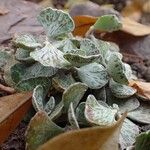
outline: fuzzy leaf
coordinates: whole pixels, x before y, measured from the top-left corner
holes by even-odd
[[[128,80],[125,73],[124,66],[122,62],[118,56],[117,54],[113,53],[112,53],[108,62],[107,69],[112,78],[117,82],[123,84],[128,84]]]
[[[41,63],[36,63],[30,66],[25,65],[25,64],[18,63],[16,64],[12,67],[11,68],[11,75],[14,82],[17,83],[22,80],[25,80],[33,78],[46,77],[50,77],[54,75],[55,73],[56,75],[57,69],[50,67],[46,67],[40,64]]]
[[[30,56],[30,51],[27,50],[22,48],[18,48],[16,51],[15,56],[16,60],[21,61],[19,62],[29,63],[33,63],[34,61]]]
[[[143,133],[142,133],[138,136],[137,136],[135,144],[135,150],[149,150],[150,146],[150,131],[148,131]]]
[[[98,49],[101,55],[105,58],[106,54],[110,49],[111,46],[110,43],[97,39],[93,36],[91,36],[91,39]]]
[[[35,87],[33,92],[32,99],[32,104],[34,108],[36,111],[40,111],[41,109],[41,112],[44,108],[44,104],[42,103],[44,103],[44,99],[45,97],[43,93],[44,93],[44,90],[42,86],[40,85],[39,85]]]
[[[141,102],[140,108],[139,106],[138,108],[134,110],[129,112],[128,115],[128,117],[132,120],[139,122],[139,123],[150,124],[150,104],[145,102],[146,103]]]
[[[86,53],[86,55],[90,56],[88,55],[94,55],[101,54],[98,48],[94,43],[92,40],[88,39],[82,39],[80,43],[81,44],[80,49],[84,50]]]
[[[61,10],[53,9],[49,7],[50,8],[45,8],[45,9],[41,11],[37,18],[40,23],[44,28],[46,30],[49,37],[56,37],[60,35],[69,33],[69,32],[73,31],[74,27],[75,27],[74,23],[72,19],[68,13],[64,12]]]
[[[64,132],[64,130],[58,126],[53,122],[51,121],[45,112],[40,111],[36,113],[36,114],[31,120],[28,126],[28,128],[26,132],[26,149],[29,150],[36,150],[39,146],[43,144],[51,138],[59,134]]]
[[[14,40],[14,42],[18,47],[23,48],[34,49],[38,47],[41,47],[41,44],[37,42],[33,36],[29,34],[25,34],[23,35],[17,35]]]
[[[95,62],[99,62],[100,59],[101,61],[101,55],[100,54],[96,55],[85,56],[77,54],[69,53],[65,54],[64,53],[64,58],[74,66],[81,67],[79,66],[83,66],[90,63]]]
[[[30,91],[34,89],[37,85],[41,85],[46,89],[51,86],[51,80],[48,78],[44,77],[40,77],[38,78],[34,78],[23,80],[20,81],[20,83],[19,81],[15,87],[17,90],[22,91]]]
[[[61,92],[62,92],[66,89],[72,84],[76,82],[75,81],[71,74],[67,74],[67,75],[63,73],[61,73],[59,74],[52,79],[52,84],[56,90],[60,91]]]
[[[111,79],[109,86],[111,90],[115,97],[122,98],[127,98],[135,94],[136,93],[136,89],[133,88],[129,86],[118,83],[112,80]]]
[[[65,111],[67,111],[71,102],[73,103],[73,106],[75,109],[78,104],[80,100],[81,100],[88,88],[86,84],[80,82],[76,82],[78,83],[75,83],[69,86],[64,92],[62,98],[64,105]]]
[[[70,39],[68,39],[64,41],[63,51],[64,53],[68,53],[74,51],[76,48],[77,50],[77,48]]]
[[[73,104],[71,101],[68,111],[68,118],[70,125],[71,123],[71,128],[74,129],[79,129],[79,125],[76,118],[73,106]]]
[[[120,137],[119,142],[122,150],[128,147],[133,145],[135,143],[135,139],[136,137],[139,133],[140,132],[139,127],[128,119],[126,118],[124,121],[123,125],[122,125]]]
[[[89,124],[86,119],[84,114],[85,106],[85,102],[81,102],[77,108],[76,109],[76,114],[77,120],[79,123],[79,124],[87,126],[89,126]]]
[[[98,19],[93,26],[94,29],[107,32],[111,32],[119,30],[122,28],[122,24],[117,16],[113,15],[105,15],[98,18]]]
[[[101,87],[103,88],[93,90],[93,92],[92,92],[96,99],[99,100],[106,102],[106,91],[105,87]]]
[[[127,111],[129,112],[134,110],[137,109],[140,105],[140,103],[136,97],[133,97],[125,99],[115,98],[117,97],[111,96],[109,93],[110,99],[111,100],[107,100],[107,103],[112,106],[113,104],[117,104],[119,108],[119,112],[121,113],[125,113],[123,112]]]
[[[113,124],[114,122],[115,124],[115,117],[117,113],[117,109],[114,109],[110,107],[105,103],[105,105],[102,105],[104,104],[98,102],[93,95],[89,95],[86,101],[85,109],[84,113],[87,120],[89,122],[92,124],[96,125],[105,126],[109,126]]]
[[[46,66],[50,66],[56,68],[61,68],[67,66],[65,65],[69,65],[69,64],[63,57],[63,53],[52,45],[53,44],[47,43],[46,43],[45,47],[44,47],[41,49],[36,50],[30,53],[30,56],[35,60],[39,62],[43,65]]]
[[[11,55],[10,57],[10,53],[9,55],[8,53],[4,51],[0,51],[0,68],[3,68],[6,64],[8,59],[10,59]],[[1,49],[0,48],[0,50],[1,50]]]
[[[95,63],[93,63],[88,65],[82,66],[83,67],[77,69],[77,72],[79,77],[82,82],[87,84],[89,88],[90,87],[92,89],[97,89],[101,88],[107,84],[109,78],[106,70],[102,65]]]
[[[58,118],[62,113],[64,106],[63,102],[61,101],[60,103],[56,105],[56,106],[52,112],[49,116],[51,120],[54,120]]]
[[[55,107],[55,99],[52,95],[49,100],[44,107],[44,111],[49,115],[51,114]]]

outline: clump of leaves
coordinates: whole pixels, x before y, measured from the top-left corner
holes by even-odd
[[[27,149],[33,150],[54,136],[67,130],[80,129],[80,128],[96,126],[106,127],[110,126],[116,122],[119,115],[123,114],[123,110],[129,110],[129,119],[138,121],[136,113],[141,112],[145,106],[140,104],[135,96],[136,90],[128,86],[128,82],[132,77],[132,72],[130,66],[122,62],[122,56],[115,45],[95,38],[92,34],[92,31],[86,38],[74,37],[71,32],[74,30],[75,26],[73,21],[69,14],[62,11],[50,8],[46,8],[39,13],[38,20],[45,30],[47,35],[44,43],[40,43],[36,38],[28,34],[24,35],[20,35],[14,38],[13,42],[17,48],[15,55],[17,61],[7,72],[6,81],[13,83],[15,89],[19,91],[28,91],[33,90],[32,102],[33,106],[37,113],[30,121],[26,135],[27,143]],[[120,143],[122,148],[125,148],[131,145],[135,142],[135,137],[139,134],[139,130],[138,126],[128,119],[125,119],[120,137]],[[112,15],[107,15],[99,18],[92,28],[93,29],[112,32],[120,29],[122,25],[120,19]],[[145,123],[150,123],[150,120],[145,121],[141,116],[140,122]],[[147,115],[150,111],[147,109],[142,115]],[[129,108],[127,104],[131,105]]]

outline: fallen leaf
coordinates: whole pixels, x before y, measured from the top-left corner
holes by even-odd
[[[135,21],[128,18],[122,18],[123,29],[122,27],[121,31],[122,31],[130,34],[136,36],[142,36],[149,35],[150,33],[150,27],[145,25],[143,25]]]
[[[129,85],[136,89],[138,94],[142,95],[143,96],[148,100],[150,100],[150,82],[146,82],[135,80],[131,80],[130,82],[129,80]]]
[[[30,107],[31,105],[31,92],[27,92],[29,93],[19,93],[3,97],[0,98],[0,144],[4,142],[11,132],[15,129],[26,113]]]
[[[64,134],[62,134],[50,140],[39,148],[38,150],[49,150],[50,147],[51,149],[52,150],[59,150],[63,148],[63,150],[92,150],[99,150],[97,149],[104,150],[118,150],[118,142],[120,129],[124,120],[126,116],[126,112],[115,124],[109,127],[100,128],[100,127],[87,128],[79,130],[71,131]]]
[[[80,36],[84,36],[85,34],[92,25],[97,21],[97,17],[87,16],[74,16],[73,19],[75,24],[75,28],[73,32],[74,35]]]
[[[3,7],[0,6],[0,15],[4,15],[10,12],[9,11],[7,8]]]

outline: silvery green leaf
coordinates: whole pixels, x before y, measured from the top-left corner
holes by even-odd
[[[32,78],[43,77],[51,77],[55,75],[57,73],[58,69],[52,67],[44,66],[41,64],[37,62],[38,63],[34,63],[34,64],[30,66],[25,69],[24,79]]]
[[[64,104],[65,111],[67,111],[71,102],[73,103],[73,107],[76,108],[78,104],[84,95],[88,88],[86,84],[79,82],[72,84],[64,91],[62,98],[62,100]]]
[[[41,63],[36,63],[29,67],[28,66],[23,64],[18,63],[13,66],[12,66],[10,70],[11,72],[11,77],[13,81],[15,84],[14,86],[17,90],[22,91],[27,91],[32,90],[39,84],[44,86],[46,90],[51,86],[51,80],[47,77],[49,77],[53,76],[56,72],[57,70],[51,67],[45,67],[40,64]]]
[[[51,120],[54,120],[58,118],[62,113],[64,106],[63,101],[60,102],[60,103],[56,105],[56,106],[49,116]]]
[[[49,100],[44,107],[44,110],[49,116],[54,109],[55,105],[55,99],[52,95]]]
[[[68,120],[71,125],[71,128],[74,129],[79,129],[80,128],[77,120],[75,114],[73,106],[73,104],[71,101],[68,111]]]
[[[56,68],[62,68],[70,64],[63,58],[63,52],[62,52],[54,47],[52,44],[48,43],[46,43],[45,47],[44,47],[41,49],[36,50],[30,53],[30,56],[35,60],[39,62],[44,66],[50,66]]]
[[[66,53],[65,55],[64,53],[64,58],[74,66],[78,67],[82,66],[95,62],[99,62],[101,59],[101,55],[100,54],[96,55],[85,56],[71,53]]]
[[[115,124],[115,117],[117,113],[117,109],[114,109],[110,107],[105,104],[105,105],[98,102],[93,95],[89,95],[86,101],[85,110],[84,115],[85,113],[85,116],[88,122],[95,125],[104,126],[109,126],[113,124],[114,122]]]
[[[76,82],[75,81],[71,74],[65,74],[62,72],[60,73],[53,78],[52,80],[52,84],[56,90],[60,91],[61,92],[62,92],[66,89],[72,84]]]
[[[48,89],[51,85],[51,80],[48,78],[44,77],[40,77],[38,78],[32,78],[19,81],[16,85],[15,88],[16,89],[19,91],[30,91],[34,89],[37,85],[42,85],[44,89]]]
[[[41,44],[37,42],[33,36],[29,34],[26,34],[22,35],[17,35],[14,40],[14,42],[18,47],[22,48],[26,48],[27,49],[28,47],[28,51],[30,49],[34,49],[38,47],[41,47]]]
[[[92,92],[96,99],[99,100],[106,102],[106,92],[105,87],[101,87],[103,88],[93,90]]]
[[[80,43],[81,44],[80,49],[84,50],[86,53],[86,55],[90,56],[88,55],[94,55],[101,54],[99,50],[92,40],[85,38],[86,39],[82,39]]]
[[[30,51],[27,50],[22,48],[18,48],[16,51],[15,56],[16,60],[21,61],[19,62],[29,63],[33,63],[34,62],[33,58],[30,57]]]
[[[38,111],[42,110],[40,111],[44,110],[44,106],[43,102],[44,104],[44,99],[45,97],[43,93],[44,93],[44,90],[42,86],[40,85],[39,85],[35,87],[33,91],[32,100],[32,104],[34,108],[37,112]]]
[[[93,36],[91,36],[91,39],[98,49],[101,55],[105,58],[107,52],[109,52],[111,47],[111,44],[108,42],[97,39]]]
[[[84,114],[85,106],[85,102],[81,102],[76,109],[76,116],[79,123],[80,124],[82,125],[89,126],[89,124],[86,119]]]
[[[110,58],[107,65],[107,70],[111,77],[117,82],[123,84],[128,84],[128,80],[125,73],[124,66],[122,62],[118,56],[117,54],[113,53],[110,55]]]
[[[45,8],[45,9],[41,11],[37,18],[40,23],[44,28],[46,30],[49,37],[55,37],[59,36],[63,34],[66,34],[72,31],[73,31],[75,26],[73,21],[69,14],[61,10],[54,9],[49,7],[50,8]]]
[[[129,86],[118,83],[112,80],[111,79],[109,86],[111,90],[115,97],[122,98],[127,98],[135,94],[136,93],[136,89],[133,88]]]
[[[63,129],[55,124],[55,123],[51,121],[51,120],[45,112],[41,111],[37,112],[36,114],[31,120],[28,126],[26,133],[26,149],[31,150],[35,150],[41,145],[48,141],[50,139],[59,134],[63,133],[64,131],[64,129]]]
[[[126,118],[123,123],[121,130],[119,141],[121,149],[123,150],[130,146],[131,146],[135,143],[135,139],[136,137],[139,133],[140,132],[139,127],[128,119]]]
[[[74,50],[74,49],[78,49],[77,48],[70,39],[68,39],[64,41],[63,51],[64,53],[68,53]]]
[[[131,66],[129,64],[123,63],[124,65],[125,73],[128,80],[132,79],[133,78]]]
[[[2,69],[6,64],[9,58],[10,60],[11,56],[11,55],[4,51],[0,51],[0,68]],[[1,50],[1,49],[0,48],[0,50]]]
[[[25,72],[25,71],[27,67],[25,64],[19,63],[17,63],[10,68],[11,77],[13,81],[13,82],[17,83],[22,80],[23,80],[23,79]]]
[[[142,133],[136,137],[135,148],[135,150],[149,150],[150,146],[150,129],[149,131]]]
[[[127,117],[131,119],[132,120],[139,122],[139,123],[150,124],[150,104],[145,102],[141,102],[141,104],[138,108],[134,110],[129,112]]]
[[[72,54],[76,54],[82,56],[86,56],[86,52],[83,50],[79,49],[75,49],[71,51]]]
[[[111,55],[116,55],[121,61],[123,57],[123,55],[122,54],[118,52],[113,52],[115,51],[111,52],[113,51],[108,51],[105,56],[105,61],[107,64],[110,60],[111,58],[112,60]],[[123,67],[124,69],[124,66]]]
[[[100,64],[94,63],[92,63],[87,65],[80,67],[82,68],[77,68],[77,73],[79,77],[79,78],[82,82],[87,84],[89,88],[90,87],[92,89],[97,89],[101,88],[107,84],[108,80],[109,79],[108,74],[105,68]]]
[[[125,99],[120,99],[115,97],[111,97],[109,102],[107,101],[109,105],[117,104],[119,107],[119,112],[121,113],[125,113],[123,112],[127,111],[129,112],[134,110],[137,109],[140,105],[140,103],[136,97],[133,97]]]
[[[118,17],[115,15],[105,15],[100,17],[99,17],[95,24],[93,26],[94,29],[103,31],[107,32],[111,32],[119,30],[122,28],[122,24]]]

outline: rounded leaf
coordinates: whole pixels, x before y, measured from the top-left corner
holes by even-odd
[[[100,64],[95,63],[91,63],[91,64],[83,66],[82,67],[77,69],[77,73],[79,77],[82,82],[87,84],[89,88],[90,87],[92,89],[97,89],[101,88],[107,84],[109,77],[107,72],[105,68]]]

